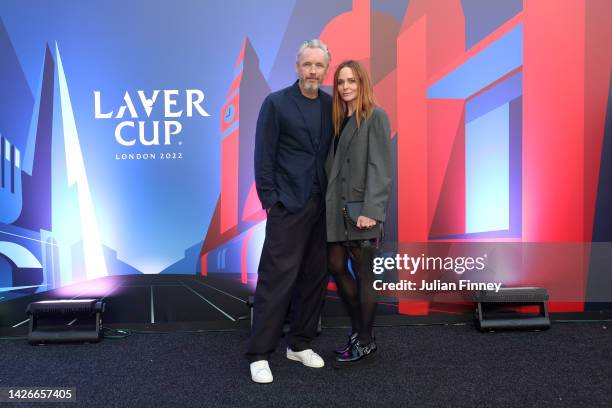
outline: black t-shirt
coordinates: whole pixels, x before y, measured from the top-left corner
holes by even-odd
[[[301,105],[305,120],[312,137],[315,149],[318,149],[321,142],[321,118],[322,117],[320,96],[316,97],[318,98],[312,99],[303,96]],[[312,189],[312,193],[320,193],[322,192],[318,177],[315,176]]]
[[[343,130],[352,116],[345,116],[345,117],[341,125],[340,131],[337,137],[334,138],[334,156],[335,156],[339,142],[339,140]]]

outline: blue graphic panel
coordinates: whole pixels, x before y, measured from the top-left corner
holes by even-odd
[[[466,114],[465,121],[468,123],[475,119],[504,104],[522,95],[522,72],[519,72],[514,75],[479,95],[475,98],[471,99],[466,102]]]
[[[523,0],[462,0],[462,6],[466,22],[465,28],[466,36],[466,49],[470,48],[476,44],[500,26],[520,12],[523,8]]]
[[[467,61],[427,89],[428,98],[448,98],[465,99],[522,65],[523,45],[523,26],[519,25],[511,31]]]
[[[472,121],[466,125],[466,233],[472,233],[501,230],[507,230],[509,226],[509,105],[505,104]]]

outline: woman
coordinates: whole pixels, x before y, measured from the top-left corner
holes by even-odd
[[[372,84],[366,71],[358,62],[350,60],[340,64],[334,75],[334,86],[332,99],[334,135],[326,163],[328,186],[326,194],[326,208],[328,251],[328,266],[336,282],[339,293],[351,320],[352,332],[346,345],[336,350],[339,355],[335,361],[342,363],[352,363],[367,357],[377,350],[372,331],[376,308],[376,293],[372,286],[373,281],[372,260],[373,249],[381,235],[391,188],[392,162],[389,120],[386,113],[375,105]],[[358,217],[353,220],[347,212],[347,202],[352,209],[357,208]],[[354,276],[350,273],[347,264],[349,257]]]

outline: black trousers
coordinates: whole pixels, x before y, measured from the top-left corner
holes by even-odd
[[[265,238],[258,270],[258,280],[254,300],[253,325],[246,355],[250,362],[266,359],[275,349],[282,334],[282,330],[287,313],[290,307],[290,330],[286,338],[288,344],[295,352],[310,348],[309,343],[316,335],[318,320],[323,306],[328,278],[326,259],[325,207],[322,195],[312,195],[302,209],[296,213],[290,213],[279,202],[270,209],[267,221]]]

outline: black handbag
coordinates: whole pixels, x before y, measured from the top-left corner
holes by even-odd
[[[342,208],[342,213],[346,222],[356,228],[357,228],[357,220],[361,214],[363,209],[363,201],[347,201]],[[379,244],[384,240],[385,234],[385,229],[382,222],[377,222],[372,228],[380,225],[380,236],[376,239],[376,243],[375,247],[378,248]]]
[[[344,218],[347,224],[351,225],[358,230],[357,223],[358,217],[362,215],[362,211],[364,202],[362,201],[349,201],[351,202],[346,202],[342,210]],[[361,247],[371,247],[372,251],[372,257],[381,252],[380,251],[380,245],[384,239],[384,229],[381,222],[377,222],[376,224],[368,229],[379,227],[380,229],[380,235],[372,243],[368,240],[361,241]]]
[[[357,221],[362,212],[364,201],[350,201],[345,203],[342,211],[345,219],[348,223],[357,228]]]

